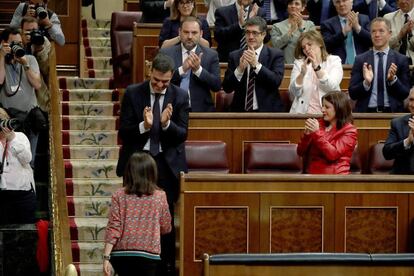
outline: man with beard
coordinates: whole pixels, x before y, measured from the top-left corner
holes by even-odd
[[[172,58],[175,64],[175,70],[171,82],[188,92],[190,100],[191,112],[211,112],[215,110],[213,100],[210,91],[217,92],[221,89],[220,72],[218,55],[215,50],[201,46],[199,42],[202,35],[201,23],[196,17],[186,17],[181,23],[179,34],[181,43],[170,47],[161,49],[160,52],[164,53]]]

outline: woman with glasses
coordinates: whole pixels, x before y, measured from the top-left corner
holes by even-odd
[[[294,53],[298,39],[301,33],[308,31],[315,28],[314,23],[309,20],[304,20],[302,13],[305,9],[306,5],[306,0],[288,0],[287,4],[288,18],[285,20],[274,24],[270,33],[271,37],[271,42],[274,47],[281,49],[284,53],[285,64],[292,64],[294,61]]]
[[[196,6],[194,0],[175,0],[171,8],[171,16],[164,20],[162,28],[160,32],[159,42],[159,46],[162,48],[169,47],[180,43],[180,39],[179,32],[180,23],[185,17],[192,16],[197,17],[197,11]],[[211,36],[209,28],[207,21],[203,18],[199,18],[202,24],[202,37],[199,44],[205,47],[210,47],[211,41]]]
[[[330,91],[340,91],[340,84],[343,74],[343,70],[341,60],[339,56],[328,54],[321,34],[317,30],[313,30],[302,33],[299,38],[295,50],[295,58],[290,80],[289,91],[290,98],[293,102],[289,113],[316,114],[322,114],[322,97]]]

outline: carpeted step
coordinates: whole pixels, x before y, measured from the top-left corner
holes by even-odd
[[[84,155],[84,159],[108,159],[108,154],[111,153],[107,151],[101,146],[109,146],[118,144],[118,136],[116,131],[62,131],[62,145],[81,146],[91,146],[82,148],[85,152],[80,154]],[[71,155],[72,160],[75,155]],[[77,151],[72,153],[78,153]],[[65,151],[65,147],[63,150]]]
[[[92,179],[66,178],[65,181],[67,196],[111,196],[113,192],[117,190],[118,188],[122,187],[122,179],[120,176],[119,178],[103,179]]]
[[[90,78],[68,77],[60,77],[59,80],[59,88],[62,89],[109,89],[113,87],[111,79],[107,78]]]
[[[65,172],[65,177],[68,178],[117,178],[116,172],[117,160],[110,159],[112,160],[64,160]]]
[[[88,69],[87,72],[87,76],[91,78],[112,78],[113,76],[113,70],[111,69]]]
[[[95,217],[107,218],[108,216],[111,201],[111,197],[100,197],[96,196],[84,197],[86,196],[78,197],[67,197],[68,216],[84,217],[88,218],[89,217],[97,218]]]
[[[119,101],[119,90],[115,89],[116,90],[108,89],[60,89],[61,97],[61,101],[79,102],[100,101],[102,102]],[[65,115],[67,114],[62,114]]]
[[[62,116],[62,130],[81,130],[88,131],[106,131],[117,130],[119,125],[118,118],[111,116]]]
[[[82,19],[81,26],[83,28],[105,28],[109,29],[111,24],[111,20],[101,19],[92,20]]]
[[[111,62],[111,57],[86,57],[85,59],[87,68],[90,69],[100,69],[113,70],[113,68]]]
[[[71,240],[78,240],[82,242],[91,241],[104,241],[105,233],[105,229],[109,218],[86,218],[70,217],[69,219]]]
[[[104,243],[100,241],[95,241],[97,242],[72,242],[72,248],[73,262],[80,262],[84,264],[87,263],[93,264],[94,263],[98,264],[98,262],[101,266],[101,274],[102,272],[102,256],[104,245]],[[85,274],[81,274],[82,276]]]
[[[67,102],[61,102],[62,115],[93,116],[118,116],[119,114],[120,105],[119,102],[100,102],[98,101],[94,102],[90,101],[86,102],[71,102],[65,101]]]
[[[89,38],[83,38],[83,43],[84,47],[111,47],[111,42],[110,37],[91,37]]]
[[[99,264],[90,264],[74,263],[75,266],[77,270],[79,276],[102,276],[103,274],[102,269],[102,262]]]
[[[82,31],[82,37],[86,38],[86,37],[90,38],[99,37],[110,37],[110,28],[83,28]]]
[[[97,159],[101,160],[106,159],[112,159],[117,160],[119,157],[119,152],[120,146],[113,145],[95,146],[74,145],[70,145],[66,144],[68,145],[63,145],[63,158],[66,159]]]
[[[112,55],[111,48],[109,47],[85,47],[85,56],[88,57],[111,57]]]

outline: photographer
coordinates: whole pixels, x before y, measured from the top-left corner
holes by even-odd
[[[46,84],[48,82],[49,74],[49,55],[51,48],[51,44],[47,37],[45,37],[43,32],[39,30],[38,23],[37,19],[29,16],[24,16],[21,22],[22,41],[27,54],[34,55],[39,65],[40,70],[42,79],[42,83],[41,88],[36,90],[36,94],[39,107],[45,112],[48,112],[50,105],[50,95],[48,87]]]
[[[38,23],[40,27],[50,39],[54,40],[58,45],[63,46],[65,43],[65,37],[61,28],[61,24],[57,14],[47,8],[47,0],[31,0],[19,4],[15,11],[12,19],[9,26],[17,28],[21,25],[21,21],[24,16],[30,16],[38,19]]]
[[[34,127],[36,123],[41,123],[42,118],[38,114],[40,110],[36,98],[35,89],[41,89],[41,79],[38,64],[34,56],[25,54],[23,47],[21,35],[19,29],[8,28],[3,31],[1,38],[0,61],[0,102],[3,107],[7,109],[12,118],[22,114],[32,122],[30,129],[26,129],[26,133],[30,141],[33,156],[31,165],[34,166],[34,159],[36,151],[38,136],[38,131]]]
[[[12,127],[15,127],[14,120],[10,120],[6,111],[0,107],[0,186],[0,224],[35,223],[35,218],[36,202],[35,185],[32,168],[30,167],[30,163],[32,156],[30,149],[30,144],[28,138],[21,132],[14,132]]]

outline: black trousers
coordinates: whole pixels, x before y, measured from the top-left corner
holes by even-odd
[[[174,225],[174,203],[178,200],[179,190],[179,181],[171,170],[166,161],[162,152],[157,155],[154,158],[157,164],[158,172],[158,186],[163,189],[166,193],[169,206],[170,213],[172,218],[172,230],[170,233],[161,236],[161,263],[158,275],[161,276],[171,276],[175,275],[176,250],[175,243],[176,237]]]
[[[18,224],[35,223],[36,197],[34,190],[26,191],[0,190],[0,224]]]
[[[159,262],[158,260],[153,260],[148,258],[136,256],[111,256],[110,262],[118,276],[134,276],[138,275],[143,276],[156,276],[156,273]]]

